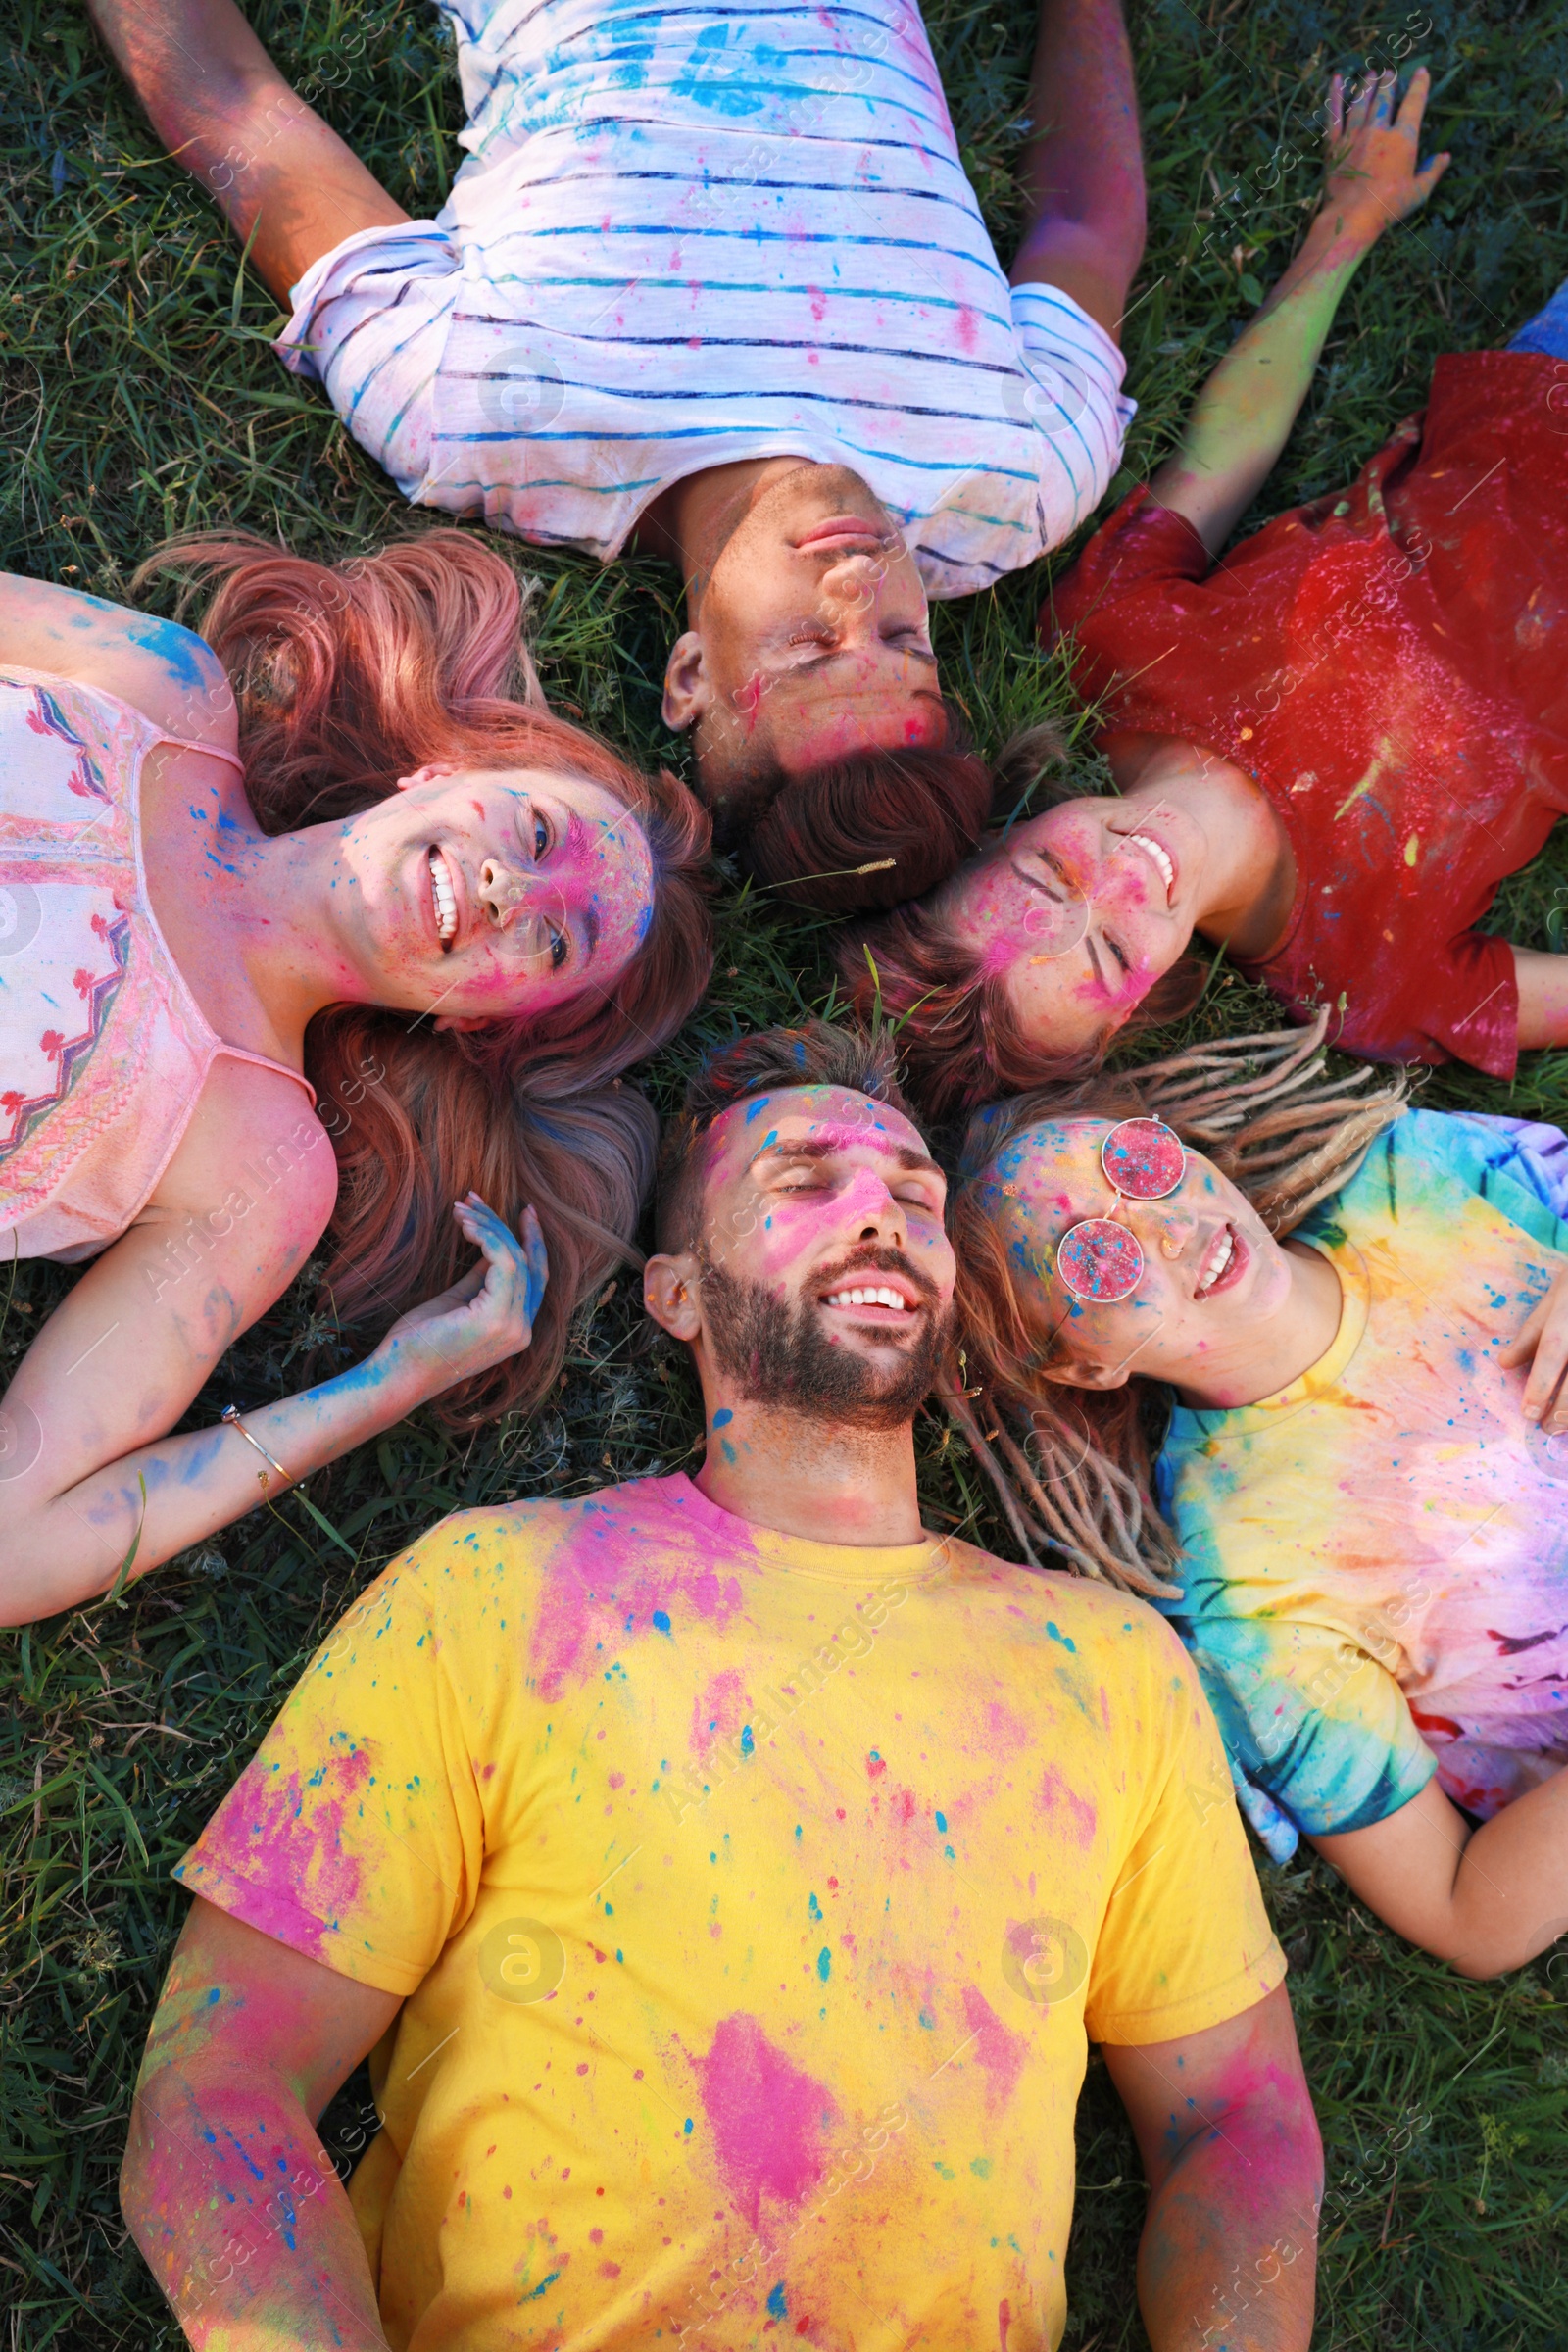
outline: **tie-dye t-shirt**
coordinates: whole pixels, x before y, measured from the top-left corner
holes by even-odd
[[[1015,2352],[1058,2342],[1074,2178],[1073,2122],[1089,2035],[1135,2044],[1190,2035],[1250,2007],[1282,1979],[1212,1720],[1181,1644],[1153,1611],[1101,1587],[1004,1564],[952,1541],[871,1552],[814,1544],[747,1526],[677,1475],[597,1495],[448,1519],[382,1576],[323,1648],[178,1874],[189,1888],[341,1974],[408,1997],[371,2069],[385,2123],[351,2182],[391,2345],[623,2349],[696,2335],[716,2351],[785,2339],[861,2352],[1001,2343]]]
[[[1195,1653],[1255,1825],[1280,1859],[1294,1850],[1297,1831],[1330,1835],[1372,1825],[1408,1803],[1435,1774],[1452,1799],[1484,1819],[1568,1762],[1568,1438],[1549,1438],[1522,1417],[1526,1369],[1503,1370],[1495,1359],[1564,1264],[1568,1234],[1511,1122],[1409,1111],[1379,1141],[1355,1177],[1298,1229],[1335,1264],[1345,1293],[1340,1330],[1328,1353],[1287,1389],[1245,1409],[1176,1411],[1157,1468],[1159,1494],[1185,1544],[1184,1601],[1162,1604]]]

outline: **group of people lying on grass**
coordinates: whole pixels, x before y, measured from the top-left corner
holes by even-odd
[[[1221,553],[1283,447],[1349,275],[1442,173],[1417,156],[1426,76],[1331,90],[1326,193],[1297,258],[1202,392],[1179,448],[1054,583],[1040,624],[1094,702],[1115,793],[1039,803],[1042,739],[988,766],[939,689],[926,606],[1034,562],[1095,511],[1131,416],[1115,336],[1144,237],[1136,94],[1115,0],[1046,0],[1034,71],[1025,231],[1008,286],[964,179],[922,24],[908,9],[453,8],[470,154],[438,220],[413,222],[283,80],[229,0],[91,1],[160,135],[210,184],[291,317],[282,346],[413,499],[610,559],[635,544],[681,565],[689,625],[668,656],[664,714],[693,738],[695,792],[549,710],[524,645],[516,577],[477,532],[443,527],[334,564],[230,533],[161,550],[201,631],[29,579],[0,588],[0,1228],[13,1255],[91,1262],[35,1337],[0,1408],[7,1622],[59,1612],[167,1562],[425,1403],[466,1428],[535,1406],[559,1378],[573,1314],[633,1247],[655,1175],[657,1119],[627,1073],[697,1010],[711,969],[706,869],[714,837],[764,886],[836,916],[852,1027],[768,1032],[717,1055],[663,1140],[647,1310],[694,1357],[707,1414],[699,1471],[444,1522],[379,1578],[319,1653],[179,1874],[196,1898],[154,2024],[126,2166],[130,2221],[193,2343],[721,2341],[1049,2345],[1061,2333],[1073,2110],[1089,2036],[1103,2044],[1151,2179],[1139,2289],[1152,2341],[1305,2346],[1319,2180],[1316,2130],[1239,1811],[1277,1860],[1305,1836],[1391,1927],[1474,1976],[1522,1965],[1568,1926],[1568,1140],[1525,1120],[1421,1110],[1394,1064],[1456,1060],[1507,1077],[1521,1049],[1568,1042],[1568,963],[1474,928],[1568,806],[1558,585],[1568,577],[1562,296],[1501,350],[1457,356],[1359,480]],[[229,1347],[312,1266],[324,1328],[364,1333],[364,1360],[275,1403],[180,1429]],[[1115,1039],[1192,1006],[1195,935],[1274,990],[1300,1025],[1106,1070]],[[911,1430],[940,1399],[987,1472],[1020,1563],[921,1530]],[[367,2052],[383,2127],[344,2196],[315,2124]]]

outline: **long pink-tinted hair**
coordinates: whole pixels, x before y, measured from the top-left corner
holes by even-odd
[[[270,835],[353,814],[391,795],[399,778],[434,760],[492,770],[531,767],[589,779],[610,791],[646,834],[655,872],[654,914],[635,957],[610,990],[594,987],[548,1012],[441,1033],[397,1011],[345,1004],[318,1014],[306,1037],[306,1064],[337,1150],[340,1182],[323,1283],[341,1321],[381,1325],[456,1281],[472,1261],[450,1208],[471,1187],[515,1229],[525,1203],[537,1207],[549,1252],[550,1280],[529,1348],[441,1398],[442,1417],[462,1427],[536,1403],[559,1372],[574,1306],[626,1252],[652,1174],[657,1137],[654,1111],[617,1074],[666,1042],[700,1002],[711,963],[705,878],[710,820],[692,794],[668,773],[647,777],[603,742],[547,710],[521,638],[522,596],[510,564],[472,533],[437,528],[338,565],[320,564],[245,534],[197,534],[170,544],[141,568],[134,585],[172,568],[208,597],[195,621],[224,667],[237,699],[247,792],[259,825]]]

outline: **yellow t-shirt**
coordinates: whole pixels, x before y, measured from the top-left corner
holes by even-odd
[[[1283,1979],[1208,1711],[1184,1649],[1155,1612],[1105,1588],[1005,1564],[952,1541],[879,1551],[813,1544],[749,1526],[676,1477],[446,1520],[383,1574],[329,1640],[177,1875],[209,1901],[350,1978],[408,1997],[371,2069],[385,2124],[351,2183],[393,2347],[640,2349],[701,2328],[707,2352],[786,2339],[857,2351],[1054,2346],[1065,2323],[1062,2270],[1074,2193],[1073,2121],[1089,2037],[1135,2044],[1189,2035],[1249,2008]]]

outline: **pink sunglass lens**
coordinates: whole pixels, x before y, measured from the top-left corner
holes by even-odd
[[[1158,1120],[1138,1118],[1122,1121],[1107,1134],[1102,1152],[1102,1165],[1108,1180],[1121,1195],[1140,1200],[1165,1198],[1180,1186],[1185,1172],[1186,1154],[1180,1140],[1171,1128]]]
[[[1064,1286],[1078,1298],[1093,1303],[1116,1303],[1135,1292],[1144,1272],[1144,1253],[1136,1237],[1127,1228],[1108,1219],[1085,1219],[1063,1235],[1057,1250],[1057,1271]]]

